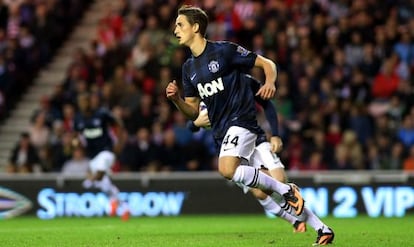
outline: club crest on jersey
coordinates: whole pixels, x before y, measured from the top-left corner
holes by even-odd
[[[247,56],[249,53],[250,52],[246,49],[240,46],[237,47],[237,52],[241,54],[241,56]]]
[[[220,66],[219,65],[218,61],[214,60],[213,60],[209,62],[208,67],[209,71],[213,73],[216,73],[219,69]]]

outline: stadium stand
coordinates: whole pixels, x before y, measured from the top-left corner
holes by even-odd
[[[414,6],[398,1],[299,0],[255,1],[230,1],[184,1],[198,4],[208,11],[211,21],[208,38],[235,41],[258,53],[274,59],[279,66],[278,94],[274,102],[280,114],[280,130],[285,146],[280,156],[290,171],[319,170],[382,170],[386,169],[401,170],[404,162],[411,162],[414,142],[414,86],[412,74],[414,67],[414,42]],[[126,129],[117,145],[118,163],[116,171],[194,171],[215,169],[215,152],[210,133],[206,130],[192,135],[185,127],[185,120],[164,97],[165,86],[172,78],[180,80],[182,64],[188,55],[188,51],[178,46],[172,34],[176,10],[179,6],[176,1],[143,1],[123,0],[103,11],[104,15],[97,23],[96,34],[86,47],[78,49],[66,60],[51,69],[65,68],[66,72],[46,99],[40,94],[32,94],[33,100],[14,111],[16,115],[28,117],[37,107],[45,116],[36,116],[39,132],[52,137],[42,140],[32,138],[41,148],[42,171],[59,171],[63,160],[56,161],[49,155],[54,144],[64,145],[64,135],[70,128],[71,118],[76,111],[75,96],[88,89],[98,95],[96,102],[111,109],[115,114],[124,120]],[[0,150],[11,150],[10,144],[2,144],[12,129],[22,124],[20,120],[16,122],[5,122],[0,131]],[[6,162],[11,153],[0,155],[0,162]],[[259,119],[267,131],[269,131],[262,114]],[[252,71],[257,78],[263,78],[259,72]]]
[[[79,23],[84,12],[88,10],[93,1],[3,1],[0,5],[0,32],[2,48],[0,53],[2,68],[0,78],[0,118],[1,122],[0,133],[0,167],[4,166],[9,160],[12,149],[22,133],[27,131],[34,109],[40,107],[39,102],[44,101],[53,88],[68,66],[68,55],[74,49],[73,45],[82,46],[89,44],[91,37],[91,25],[95,25],[94,14],[86,16],[83,23]],[[80,24],[84,28],[73,32],[74,27]],[[72,36],[71,41],[68,37]]]

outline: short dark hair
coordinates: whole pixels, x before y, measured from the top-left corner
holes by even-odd
[[[199,26],[199,31],[202,36],[205,37],[208,24],[209,20],[208,21],[208,16],[205,11],[198,7],[196,7],[189,5],[184,5],[178,9],[178,15],[183,15],[187,17],[188,22],[192,25],[196,24],[196,22]]]
[[[21,132],[20,136],[22,139],[25,138],[27,139],[31,137],[30,136],[29,132],[28,132],[24,131],[26,132]]]

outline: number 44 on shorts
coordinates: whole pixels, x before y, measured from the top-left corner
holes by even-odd
[[[238,145],[239,137],[240,136],[235,136],[231,138],[231,136],[230,135],[226,135],[223,141],[222,145],[224,146],[223,151],[226,151],[231,149],[237,146]],[[228,147],[229,145],[230,143],[230,147]]]

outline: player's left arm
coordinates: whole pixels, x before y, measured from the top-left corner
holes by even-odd
[[[278,118],[277,114],[276,109],[272,101],[268,100],[262,100],[257,100],[257,102],[262,106],[267,120],[270,126],[272,136],[270,137],[271,151],[277,153],[281,151],[283,144],[282,140],[279,136],[279,131]]]
[[[124,131],[124,125],[122,119],[114,114],[108,109],[103,109],[102,111],[104,115],[104,117],[108,125],[110,133],[112,134],[114,143],[113,152],[118,153],[122,147],[124,142],[125,142]]]
[[[121,131],[124,127],[123,120],[118,117],[117,117],[111,112],[107,109],[103,110],[103,111],[105,118],[110,126],[110,127],[115,128],[116,128],[117,132]]]
[[[276,64],[271,60],[267,58],[260,55],[257,55],[254,65],[256,67],[262,68],[264,72],[265,77],[265,81],[264,85],[260,88],[256,94],[257,95],[266,100],[274,97],[276,92],[276,88],[275,84],[277,77],[277,71]]]
[[[208,112],[206,108],[202,107],[202,105],[200,102],[199,112],[198,116],[195,120],[191,121],[191,120],[187,122],[187,126],[192,132],[196,132],[200,130],[200,128],[210,128],[211,126],[211,124],[208,116]]]

